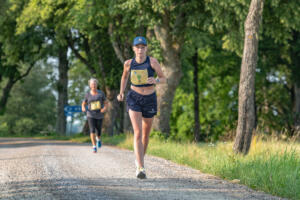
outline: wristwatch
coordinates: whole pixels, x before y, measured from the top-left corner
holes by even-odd
[[[156,80],[156,83],[158,83],[160,82],[159,78],[156,78],[155,82]]]

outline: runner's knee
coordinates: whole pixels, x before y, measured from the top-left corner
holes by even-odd
[[[134,133],[134,136],[135,140],[141,140],[142,139],[142,135],[140,131],[138,131]]]

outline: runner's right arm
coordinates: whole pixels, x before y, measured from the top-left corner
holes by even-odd
[[[124,94],[125,88],[127,84],[128,79],[130,71],[130,67],[131,59],[126,61],[125,60],[124,65],[123,72],[121,80],[120,88],[120,92],[117,98],[119,102],[124,100]]]
[[[86,112],[86,108],[85,107],[87,103],[87,94],[84,99],[84,102],[83,100],[81,107],[82,105],[82,112]]]

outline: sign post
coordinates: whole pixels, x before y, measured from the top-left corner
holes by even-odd
[[[66,117],[70,116],[71,118],[71,123],[70,134],[71,136],[72,129],[73,117],[73,113],[79,112],[83,112],[82,111],[81,105],[75,105],[73,106],[65,106],[64,109],[64,113]]]

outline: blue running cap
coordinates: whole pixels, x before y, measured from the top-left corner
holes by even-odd
[[[138,44],[142,44],[146,46],[147,46],[147,41],[144,37],[140,36],[138,36],[134,39],[133,44],[133,46],[140,45]]]

